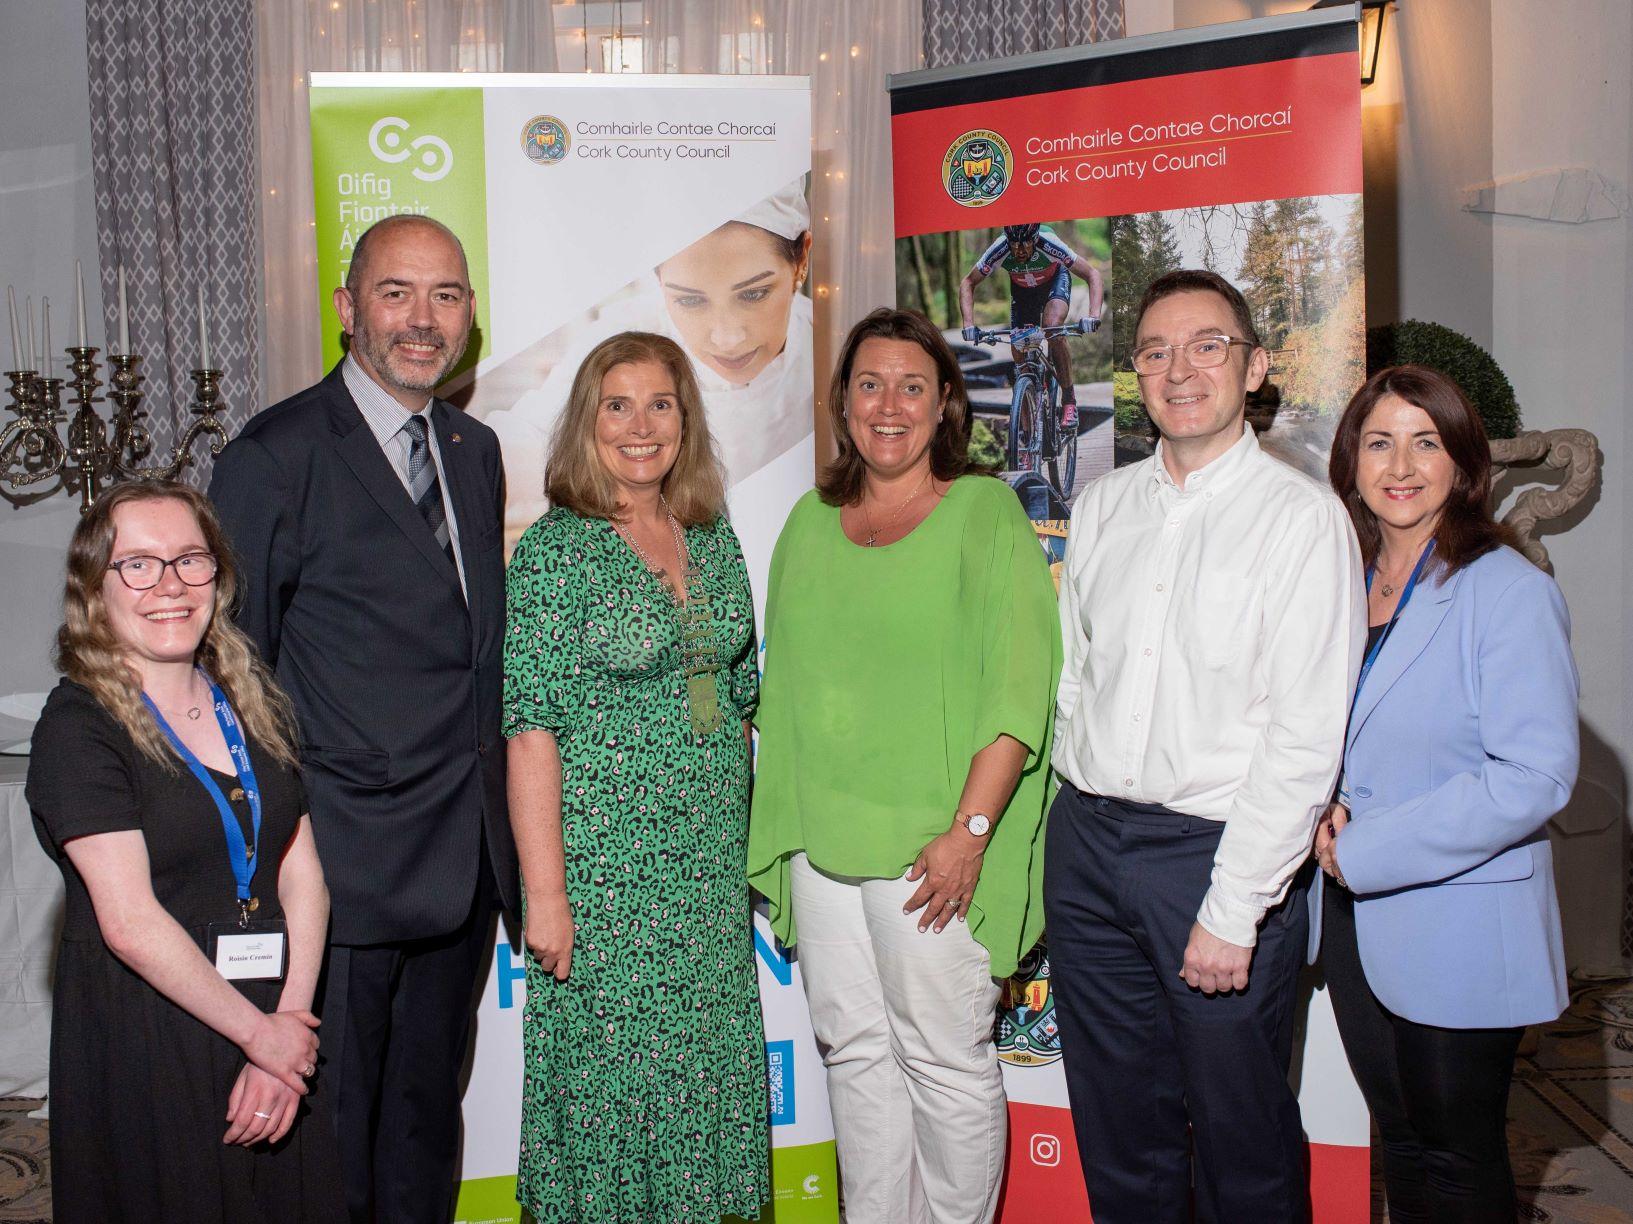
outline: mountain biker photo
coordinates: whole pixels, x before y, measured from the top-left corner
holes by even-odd
[[[1002,235],[991,244],[960,282],[958,291],[962,337],[974,343],[981,333],[974,320],[975,288],[1000,267],[1010,280],[1010,327],[1032,326],[1057,327],[1066,321],[1071,295],[1071,277],[1075,274],[1088,284],[1089,300],[1086,315],[1098,323],[1104,306],[1105,288],[1101,273],[1081,254],[1071,249],[1047,226],[1033,223],[1004,226]],[[1077,428],[1076,394],[1067,339],[1059,335],[1049,338],[1049,353],[1062,392],[1062,430],[1071,435]]]

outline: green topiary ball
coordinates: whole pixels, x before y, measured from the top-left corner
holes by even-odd
[[[1447,375],[1459,385],[1475,407],[1490,439],[1513,438],[1520,430],[1520,412],[1514,390],[1496,361],[1479,345],[1462,334],[1437,323],[1409,320],[1368,329],[1366,361],[1368,376],[1388,366],[1412,363],[1426,366]]]

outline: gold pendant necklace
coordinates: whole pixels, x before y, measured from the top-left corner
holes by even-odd
[[[1384,584],[1379,588],[1386,600],[1398,590],[1399,578]],[[1383,574],[1377,574],[1382,578]]]
[[[897,509],[891,517],[880,528],[874,528],[863,497],[861,507],[865,522],[869,530],[863,547],[874,547],[879,535],[891,528],[900,518],[907,508],[923,490],[930,479],[931,473],[927,472],[924,478],[904,502]]]

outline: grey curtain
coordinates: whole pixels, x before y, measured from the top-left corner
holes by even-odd
[[[972,4],[965,0],[923,0],[925,67],[940,67],[1097,42],[1125,35],[1124,0],[1014,0],[998,8]]]
[[[193,384],[187,373],[199,366],[198,288],[203,287],[212,365],[222,370],[223,420],[231,434],[261,406],[257,349],[259,280],[253,0],[86,0],[93,164],[106,336],[117,337],[117,272],[122,263],[127,277],[131,350],[142,356],[143,389],[156,460],[166,457],[186,423]],[[202,487],[209,467],[207,450],[182,477]]]

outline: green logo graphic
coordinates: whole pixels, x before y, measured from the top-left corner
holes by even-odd
[[[454,230],[465,246],[478,315],[466,352],[454,373],[475,365],[487,320],[488,279],[485,162],[482,91],[477,88],[378,88],[315,87],[310,91],[318,281],[326,367],[332,366],[342,355],[340,324],[331,304],[332,291],[344,281],[357,240],[376,220],[404,213],[431,216]]]

